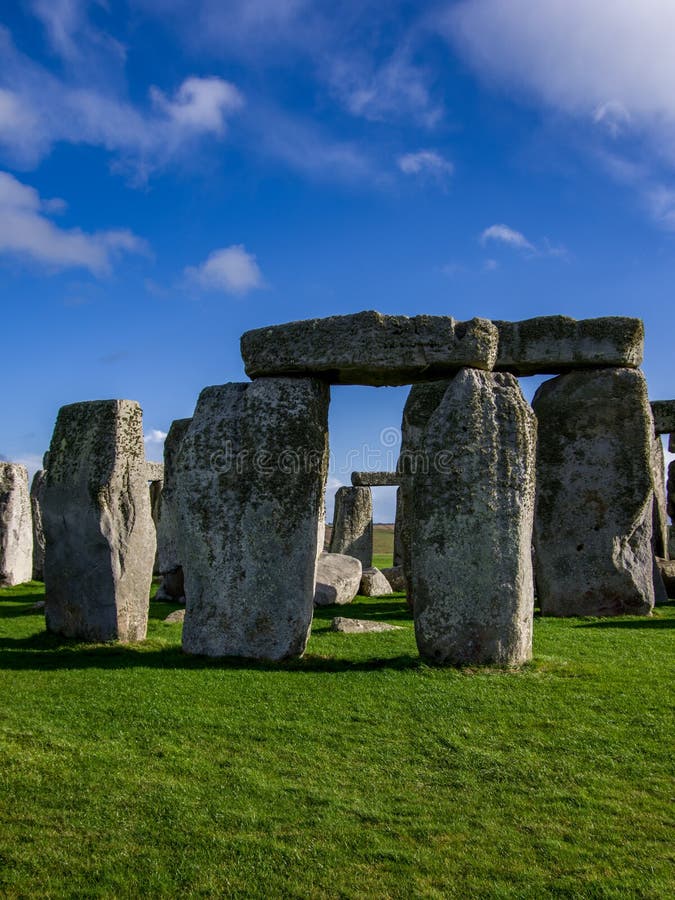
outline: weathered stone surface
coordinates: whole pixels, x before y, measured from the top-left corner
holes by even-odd
[[[657,557],[653,555],[653,571],[654,599],[654,604],[657,605],[666,603],[668,599],[668,595],[663,574],[659,566]]]
[[[363,596],[370,597],[384,596],[393,593],[392,587],[382,572],[377,567],[367,567],[362,570],[362,575],[358,593]]]
[[[372,529],[372,496],[371,489],[367,487],[341,487],[336,491],[333,522],[329,552],[351,556],[358,559],[364,568],[370,566],[372,561],[373,534]]]
[[[149,482],[149,491],[151,511],[151,517],[156,530],[157,530],[161,512],[163,482],[157,480]],[[155,559],[153,565],[153,575],[159,574],[159,553],[157,548],[155,555]]]
[[[377,633],[381,633],[390,632],[398,630],[405,630],[400,626],[395,626],[387,623],[342,617],[335,617],[331,623],[331,630],[336,632],[348,634]]]
[[[351,482],[353,486],[365,486],[369,487],[378,486],[398,486],[400,482],[400,476],[395,472],[362,472],[354,471],[351,475]]]
[[[17,585],[31,580],[33,572],[33,539],[31,509],[27,469],[22,465],[6,462],[0,462],[0,585]]]
[[[411,537],[409,585],[413,593],[416,637],[421,655],[433,663],[519,665],[531,657],[533,602],[531,547],[535,484],[536,421],[513,376],[466,369],[444,384],[428,385],[426,391],[412,390],[405,410],[402,457],[406,502]]]
[[[48,630],[67,636],[96,641],[132,641],[145,639],[153,563],[156,546],[155,529],[151,518],[140,405],[129,400],[107,400],[71,404],[60,409],[51,442],[49,467],[43,497],[43,519],[46,543],[45,562],[46,617]]]
[[[316,579],[314,601],[314,606],[343,605],[350,603],[358,593],[362,574],[362,566],[358,559],[353,557],[335,553],[322,553],[318,560],[316,571]]]
[[[669,436],[668,447],[668,451],[671,453],[675,453],[675,433],[670,433]]]
[[[315,376],[334,384],[399,385],[446,376],[465,365],[488,370],[493,367],[497,351],[497,329],[487,320],[481,318],[459,323],[450,316],[392,316],[368,311],[355,314],[294,322],[245,332],[240,341],[247,374],[252,378],[275,375],[304,375]]]
[[[146,468],[147,480],[151,482],[162,482],[164,479],[164,464],[159,462],[151,461],[146,461]]]
[[[161,601],[185,603],[185,591],[183,570],[180,565],[173,571],[162,574],[162,579],[155,596],[156,600]]]
[[[557,374],[576,369],[600,366],[636,368],[642,363],[644,344],[644,326],[639,318],[611,317],[577,320],[563,316],[544,316],[518,322],[494,321],[499,333],[499,345],[495,370],[511,372],[516,375]]]
[[[669,464],[668,469],[667,487],[666,491],[667,497],[667,513],[674,522],[675,520],[675,460]],[[673,557],[673,553],[672,549],[668,556]]]
[[[404,554],[404,544],[406,536],[404,494],[402,488],[398,487],[396,494],[396,505],[394,535],[393,558],[394,566],[403,566]]]
[[[407,587],[403,567],[400,565],[382,569],[382,573],[389,583],[393,592],[405,593],[407,591]]]
[[[661,558],[668,558],[668,523],[666,493],[665,462],[662,442],[660,436],[653,434],[652,439],[651,466],[654,485],[653,519],[652,528],[652,541],[655,555]]]
[[[667,598],[675,599],[675,560],[657,559],[657,563],[665,588],[667,594]]]
[[[183,440],[176,465],[178,521],[178,555],[184,570],[187,603],[183,637],[183,650],[194,654],[278,660],[303,654],[312,620],[319,517],[328,465],[327,419],[328,389],[321,381],[303,378],[264,378],[254,382],[210,387],[201,392],[191,425]]]
[[[654,422],[654,427],[656,434],[671,434],[675,433],[675,400],[668,400],[666,401],[652,401],[651,406]]]
[[[670,559],[675,559],[675,526],[671,525],[669,528],[669,555]]]
[[[190,417],[172,421],[164,443],[164,453],[162,498],[157,526],[158,560],[158,569],[161,574],[176,573],[181,564],[177,545],[176,472],[176,463],[183,440],[192,420]]]
[[[164,624],[171,624],[182,623],[184,622],[186,610],[184,609],[180,609],[174,611],[165,617],[164,621],[163,619]]]
[[[46,471],[43,469],[36,472],[31,483],[30,494],[33,536],[33,580],[44,581],[44,564],[45,542],[42,520],[42,500],[46,478]]]
[[[653,480],[651,470],[653,428],[644,376],[640,371],[618,368],[565,374],[542,384],[532,402],[538,419],[537,500],[535,523],[535,562],[538,595],[543,615],[565,616],[588,615],[649,614],[654,602],[652,535]]]

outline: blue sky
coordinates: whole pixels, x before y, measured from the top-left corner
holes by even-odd
[[[428,313],[513,319],[561,313],[579,317],[619,314],[642,316],[646,326],[645,368],[653,399],[675,397],[673,366],[675,248],[675,5],[669,0],[578,0],[346,1],[340,5],[316,0],[16,0],[0,7],[0,259],[5,387],[0,397],[0,455],[35,467],[50,438],[57,410],[63,403],[106,397],[136,398],[143,405],[149,458],[161,459],[161,438],[174,418],[190,415],[202,386],[245,378],[237,344],[243,330],[275,322],[375,308],[385,313]],[[378,459],[391,460],[381,432],[399,427],[406,389],[334,388],[331,414],[332,486],[348,481],[348,470]],[[393,518],[392,491],[376,495],[376,519]]]

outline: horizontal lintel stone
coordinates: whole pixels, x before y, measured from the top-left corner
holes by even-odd
[[[644,344],[644,327],[641,319],[626,317],[606,317],[577,320],[564,316],[542,316],[518,322],[494,321],[499,333],[499,345],[495,370],[511,372],[516,375],[561,374],[574,369],[600,367],[638,368],[642,363]]]
[[[146,461],[146,465],[147,481],[164,481],[164,467],[163,463],[150,461]]]
[[[496,360],[498,337],[497,330],[489,320],[477,318],[461,323],[449,316],[395,316],[366,311],[355,314],[300,321],[248,331],[241,337],[241,350],[247,374],[252,378],[271,376],[313,376],[332,384],[359,384],[375,386],[394,386],[446,377],[464,367],[491,370]]]
[[[395,472],[372,472],[368,471],[362,472],[354,471],[351,475],[351,482],[353,486],[398,486],[400,483],[400,475]]]
[[[662,401],[652,401],[651,405],[654,421],[654,425],[656,434],[666,434],[673,435],[675,432],[675,400],[666,400]],[[672,446],[670,446],[668,451],[673,452]],[[673,441],[671,436],[670,443],[672,445]]]

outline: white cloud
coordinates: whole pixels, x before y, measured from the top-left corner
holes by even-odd
[[[221,291],[232,294],[244,294],[250,291],[264,286],[264,280],[254,255],[248,253],[242,244],[214,250],[200,266],[186,268],[185,275],[189,281],[206,290]]]
[[[180,86],[173,99],[168,99],[162,92],[155,88],[151,89],[151,96],[156,105],[166,113],[167,117],[179,127],[203,132],[224,133],[227,114],[235,112],[243,106],[243,97],[235,86],[217,77],[201,78],[189,77]]]
[[[399,169],[405,174],[411,175],[426,174],[441,178],[452,175],[454,171],[454,167],[452,163],[437,152],[432,150],[421,150],[419,151],[405,154],[398,157],[397,162]]]
[[[34,261],[40,264],[60,268],[85,268],[97,275],[107,274],[111,268],[113,257],[119,253],[148,253],[147,243],[126,229],[86,233],[77,228],[61,229],[45,216],[54,205],[54,201],[43,201],[35,189],[20,182],[8,173],[0,171],[0,253]]]
[[[504,224],[495,224],[485,229],[480,236],[480,241],[484,246],[487,242],[492,241],[505,244],[513,248],[525,250],[534,251],[534,245],[520,232],[515,230]]]
[[[163,444],[167,436],[167,432],[165,432],[159,429],[149,429],[151,430],[144,435],[144,440],[145,444]]]

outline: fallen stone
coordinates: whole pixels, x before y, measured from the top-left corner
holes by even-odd
[[[44,531],[42,521],[42,500],[46,478],[46,471],[43,469],[36,472],[31,483],[30,496],[32,519],[33,541],[33,580],[44,581],[44,564],[45,544]]]
[[[497,350],[497,329],[487,320],[481,318],[459,323],[450,316],[393,316],[367,310],[356,314],[293,322],[246,332],[241,338],[241,350],[248,377],[300,375],[318,377],[332,384],[399,385],[446,376],[464,366],[490,370],[494,366]]]
[[[0,585],[12,586],[31,581],[33,573],[33,531],[27,469],[22,465],[6,462],[0,462]]]
[[[406,582],[403,567],[400,565],[382,569],[381,572],[391,586],[392,591],[399,593],[405,593],[407,590]]]
[[[165,617],[163,621],[164,624],[168,624],[183,623],[184,621],[186,610],[184,609],[180,609],[174,611]]]
[[[671,599],[675,599],[675,560],[667,560],[657,558],[657,563],[667,594],[667,598]]]
[[[651,406],[654,422],[654,430],[657,435],[666,434],[671,435],[675,433],[675,400],[669,400],[665,401],[652,401]]]
[[[175,602],[186,603],[185,599],[184,576],[182,567],[180,565],[172,572],[163,573],[161,582],[155,595],[155,600],[167,602]]]
[[[653,434],[651,460],[652,474],[654,485],[653,520],[652,527],[652,540],[655,556],[662,558],[669,558],[668,543],[668,523],[665,468],[665,462],[663,446],[660,436]]]
[[[404,444],[408,454],[405,461],[406,511],[410,529],[410,585],[414,598],[414,615],[417,644],[422,657],[436,664],[469,665],[519,665],[531,657],[533,613],[533,590],[531,548],[535,485],[536,420],[513,375],[464,369],[444,385],[428,386],[428,391],[411,393],[404,414]],[[414,449],[419,465],[414,473],[410,473]]]
[[[193,419],[183,440],[176,464],[178,524],[178,555],[183,567],[187,600],[182,649],[191,654],[277,660],[300,656],[304,652],[312,621],[318,526],[328,466],[327,417],[329,395],[327,385],[309,378],[264,378],[251,383],[233,383],[204,389],[199,398]]]
[[[342,487],[337,490],[335,497],[334,513],[329,552],[351,556],[359,560],[364,568],[372,564],[373,531],[372,518],[372,496],[371,489],[367,487]]]
[[[146,461],[146,477],[149,482],[162,482],[164,479],[164,464],[160,462],[150,461]]]
[[[494,321],[500,335],[495,371],[508,371],[517,375],[558,374],[576,369],[602,366],[637,368],[642,363],[644,343],[644,327],[641,319],[624,317],[609,317],[577,320],[563,316],[544,316],[518,322]]]
[[[358,593],[362,596],[373,597],[388,595],[393,593],[392,587],[382,572],[377,567],[368,567],[363,569],[360,585]]]
[[[344,605],[352,602],[359,591],[362,573],[362,566],[358,559],[353,557],[334,553],[322,553],[317,562],[314,601],[314,606]]]
[[[176,471],[176,463],[183,440],[192,420],[191,418],[183,418],[172,422],[164,442],[164,463],[163,468],[164,476],[161,502],[157,527],[158,559],[158,570],[161,575],[170,575],[176,573],[181,566],[177,544]],[[174,579],[166,579],[164,587],[170,597],[173,590],[181,590],[180,596],[184,595],[182,576],[179,583]]]
[[[644,376],[640,371],[618,368],[565,374],[542,384],[532,401],[538,419],[537,498],[534,536],[537,589],[542,615],[561,616],[609,616],[621,614],[649,614],[654,604],[652,533],[653,482],[651,467],[653,428]]]
[[[404,630],[401,626],[397,626],[386,623],[342,617],[335,617],[331,623],[331,630],[336,632],[348,634],[377,633],[389,632],[399,630]]]
[[[400,476],[395,472],[360,472],[354,471],[351,475],[351,482],[353,486],[364,486],[368,487],[379,486],[398,486],[400,482]]]
[[[45,564],[46,618],[48,630],[69,637],[95,641],[138,641],[146,636],[152,569],[156,546],[155,529],[151,517],[140,405],[127,399],[74,403],[59,410],[50,448],[50,458],[42,505],[46,543]]]

